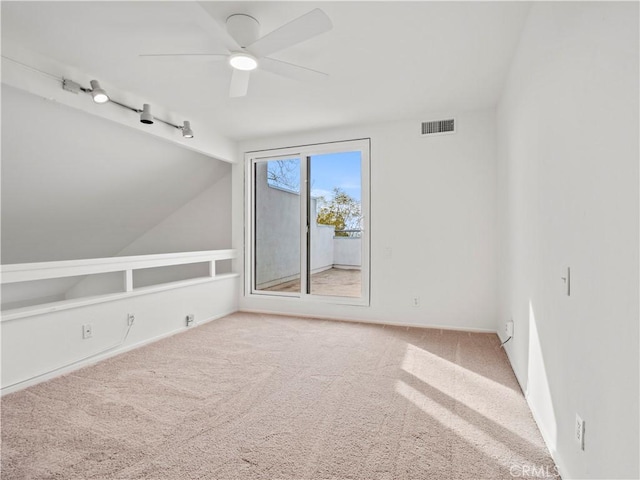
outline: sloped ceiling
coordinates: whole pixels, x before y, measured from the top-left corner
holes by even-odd
[[[496,103],[529,8],[527,2],[200,2],[205,10],[222,24],[232,13],[247,13],[260,21],[262,35],[317,7],[322,8],[333,21],[333,30],[293,47],[278,52],[272,57],[328,73],[330,78],[320,83],[301,83],[258,70],[253,73],[247,97],[230,99],[227,95],[231,71],[227,63],[187,63],[143,60],[138,55],[144,53],[219,53],[226,50],[205,24],[203,8],[195,2],[6,2],[2,3],[2,39],[77,68],[123,90],[139,94],[168,109],[183,112],[197,125],[199,120],[232,139],[244,139],[328,127],[417,117],[424,112],[447,112],[491,107]]]
[[[3,85],[2,94],[2,192],[2,264],[103,257],[114,255],[229,172],[231,165],[179,147],[126,127]],[[198,235],[197,226],[185,235]]]

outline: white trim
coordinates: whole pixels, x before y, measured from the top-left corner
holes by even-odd
[[[301,272],[299,297],[303,299],[307,296],[306,292],[309,287],[308,282],[308,278],[311,273],[309,270],[311,262],[307,263],[310,252],[307,251],[307,240],[311,226],[311,221],[308,217],[308,211],[310,207],[307,197],[310,192],[310,186],[307,181],[309,173],[307,169],[310,153],[303,150],[300,159],[300,175],[301,181],[300,204],[300,272]],[[252,189],[254,186],[255,178],[252,181]]]
[[[232,273],[228,274],[224,274],[213,277],[204,277],[160,284],[137,288],[132,291],[86,297],[55,302],[9,310],[1,313],[0,320],[1,323],[17,320],[22,318],[40,315],[102,303],[124,299],[154,293],[206,283],[239,277],[238,273]]]
[[[286,303],[312,305],[320,303],[325,304],[329,304],[344,305],[360,307],[370,307],[369,300],[361,297],[339,296],[317,295],[303,295],[297,292],[283,292],[264,290],[257,290],[247,296],[251,297],[265,299],[268,301],[277,301],[281,300]],[[283,313],[283,315],[295,315],[290,313]],[[311,315],[313,318],[317,315]]]
[[[125,292],[132,292],[134,287],[133,286],[133,270],[129,269],[124,272],[125,276],[124,284],[124,288]]]
[[[271,310],[252,309],[240,308],[238,311],[242,313],[253,313],[267,315],[275,315],[287,317],[337,321],[352,323],[359,323],[371,325],[413,328],[439,330],[455,331],[471,333],[476,333],[497,334],[496,329],[471,327],[460,327],[440,325],[425,325],[397,322],[380,321],[355,317],[308,314],[300,313],[283,312]]]
[[[286,157],[296,158],[305,153],[321,154],[326,153],[332,153],[337,152],[336,145],[354,142],[360,142],[369,145],[370,137],[363,137],[361,138],[349,139],[308,144],[263,150],[254,150],[245,153],[245,158],[248,157],[265,160],[272,159],[282,159]]]
[[[146,268],[196,263],[237,258],[237,253],[235,249],[205,251],[133,256],[46,262],[0,265],[1,284],[75,276],[131,270]]]
[[[559,455],[558,451],[550,448],[552,444],[552,437],[548,434],[540,417],[530,399],[528,388],[525,387],[516,372],[513,366],[513,362],[511,358],[510,349],[504,348],[510,366],[526,401],[533,418],[546,446],[548,452],[554,461],[561,478],[571,478],[566,467],[564,462]],[[498,329],[497,335],[503,343],[504,342],[503,337]]]

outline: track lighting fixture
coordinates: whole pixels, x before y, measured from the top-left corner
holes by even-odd
[[[148,104],[143,104],[143,110],[141,111],[140,118],[140,122],[146,124],[152,124],[154,123],[154,119],[150,112],[150,105]]]
[[[109,97],[104,89],[103,90],[97,80],[90,80],[91,89],[91,93],[94,102],[100,104],[105,103],[109,101]]]
[[[91,80],[90,83],[91,88],[82,87],[80,84],[69,79],[61,78],[63,89],[72,93],[77,94],[81,92],[91,94],[94,102],[99,104],[109,102],[114,105],[130,110],[140,115],[140,122],[149,125],[153,124],[157,121],[177,129],[181,130],[184,138],[193,138],[194,135],[189,121],[184,121],[182,126],[154,117],[151,113],[150,104],[143,104],[142,110],[135,108],[112,99],[107,95],[106,91],[102,88],[97,80]]]
[[[190,122],[188,121],[184,121],[184,124],[182,128],[182,133],[183,137],[188,138],[193,138],[194,135],[192,129],[191,131]]]
[[[77,94],[84,90],[82,88],[79,84],[71,80],[67,79],[63,79],[63,89],[72,93]]]

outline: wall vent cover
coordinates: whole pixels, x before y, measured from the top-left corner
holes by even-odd
[[[455,133],[455,119],[447,119],[445,120],[441,120],[425,122],[422,122],[421,127],[421,136],[443,134],[448,134]]]

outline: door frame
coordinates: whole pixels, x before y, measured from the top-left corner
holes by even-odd
[[[286,302],[315,302],[350,305],[370,306],[370,300],[370,138],[357,139],[246,152],[245,157],[245,209],[244,288],[244,297],[273,297]],[[315,155],[359,151],[361,155],[361,207],[363,216],[361,238],[362,257],[361,274],[361,297],[352,297],[330,296],[307,294],[306,287],[308,272],[307,260],[309,256],[307,224],[309,189],[307,183],[307,158]],[[284,158],[299,157],[301,162],[300,181],[300,221],[300,272],[301,292],[274,292],[255,289],[255,165],[262,162]]]

